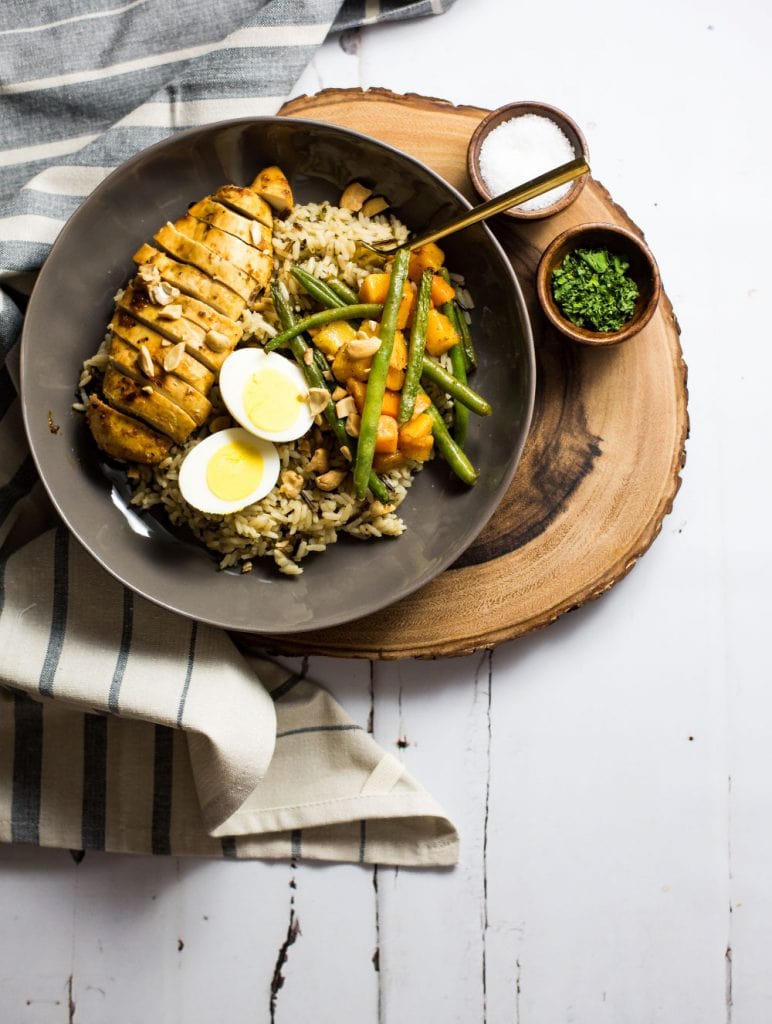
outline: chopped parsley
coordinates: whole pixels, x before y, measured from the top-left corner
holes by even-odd
[[[553,296],[563,315],[575,325],[599,332],[608,333],[620,330],[632,317],[638,295],[638,285],[626,274],[630,263],[619,255],[604,249],[580,249],[567,253],[559,267],[552,271]]]

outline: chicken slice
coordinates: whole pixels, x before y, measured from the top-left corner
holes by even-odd
[[[171,342],[153,329],[137,322],[133,317],[121,309],[115,313],[109,325],[112,334],[137,349],[141,344],[147,348],[154,362],[161,366],[172,346]],[[215,375],[197,359],[192,357],[185,352],[173,372],[178,377],[187,384],[196,389],[204,396],[208,394],[215,380]]]
[[[91,395],[86,411],[86,418],[92,434],[97,444],[105,453],[118,460],[151,465],[159,464],[168,456],[172,443],[169,438],[158,433],[143,423],[107,405],[94,395]]]
[[[180,233],[170,222],[153,235],[155,241],[172,256],[186,263],[191,264],[210,276],[214,281],[223,283],[250,304],[256,299],[260,291],[258,284],[251,276],[206,246]]]
[[[210,197],[202,200],[190,206],[188,211],[189,215],[220,229],[238,238],[247,244],[267,253],[272,252],[272,234],[271,229],[257,221],[237,213]]]
[[[134,255],[133,259],[140,266],[147,264],[157,268],[162,279],[176,287],[182,292],[210,305],[215,310],[234,320],[238,320],[246,305],[245,299],[225,285],[213,279],[195,267],[177,261],[148,245],[144,244]]]
[[[196,423],[185,411],[164,395],[154,389],[150,384],[143,386],[110,366],[105,372],[103,384],[103,395],[112,406],[125,414],[139,418],[160,432],[170,437],[178,443],[183,443],[196,428]]]
[[[291,211],[294,205],[294,199],[290,184],[284,172],[277,165],[263,168],[250,185],[251,189],[267,202],[275,212],[284,214]]]
[[[209,417],[212,407],[210,401],[194,388],[190,386],[172,373],[167,371],[152,358],[148,350],[145,358],[142,349],[136,349],[114,335],[110,343],[109,356],[110,365],[118,371],[136,381],[141,386],[151,385],[185,411],[194,421],[197,426],[201,426]],[[153,368],[151,375],[146,372],[148,368]],[[165,352],[169,354],[172,348],[166,348]],[[145,362],[146,358],[151,362],[149,367]]]
[[[255,219],[270,229],[273,225],[273,216],[271,208],[266,201],[249,188],[229,184],[220,187],[213,198],[248,218]]]
[[[199,360],[210,370],[217,374],[231,347],[213,348],[213,341],[207,342],[207,331],[180,314],[175,320],[170,318],[171,307],[161,308],[150,303],[146,295],[129,285],[118,301],[118,306],[174,343],[184,342],[187,352],[193,357]]]
[[[205,246],[251,276],[263,290],[269,283],[273,265],[272,256],[259,250],[236,237],[212,225],[198,220],[190,215],[178,220],[174,223],[175,229],[188,238]]]
[[[156,299],[152,286],[148,286],[139,273],[131,285],[139,300],[139,296],[145,295],[150,303],[162,311],[168,307],[179,307],[182,316],[207,332],[213,331],[226,338],[230,349],[234,348],[242,338],[243,326],[213,309],[207,304],[190,296],[181,294],[160,303]]]

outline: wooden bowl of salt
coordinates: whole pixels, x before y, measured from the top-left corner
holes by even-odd
[[[588,160],[587,143],[579,127],[567,114],[555,107],[536,101],[523,101],[505,105],[491,112],[480,122],[470,140],[467,152],[467,164],[469,175],[479,195],[485,200],[492,198],[551,169],[580,156]],[[587,179],[588,174],[503,212],[502,216],[522,221],[541,219],[562,211],[577,198]]]

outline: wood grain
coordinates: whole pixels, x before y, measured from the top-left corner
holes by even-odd
[[[465,654],[503,642],[549,624],[560,615],[606,592],[634,566],[656,537],[678,491],[688,432],[686,374],[673,307],[664,292],[654,317],[637,337],[612,349],[579,348],[563,339],[543,317],[535,296],[534,275],[541,253],[555,236],[574,224],[596,221],[612,222],[642,233],[597,180],[591,179],[573,204],[553,218],[518,224],[501,217],[491,225],[518,273],[532,321],[537,357],[537,396],[531,432],[512,485],[492,520],[458,561],[425,588],[389,608],[344,626],[285,637],[238,637],[239,642],[280,653],[372,658],[426,657]],[[473,131],[487,111],[411,94],[401,96],[382,89],[330,90],[292,100],[281,113],[320,120],[368,133],[424,161],[471,199],[475,200],[466,170],[466,148]],[[447,614],[460,591],[464,591],[464,617]]]

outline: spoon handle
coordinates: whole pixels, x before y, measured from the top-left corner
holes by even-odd
[[[584,157],[578,157],[573,160],[549,171],[494,198],[465,212],[438,229],[428,231],[409,239],[404,247],[412,250],[424,244],[435,241],[537,196],[589,172],[589,167]]]

